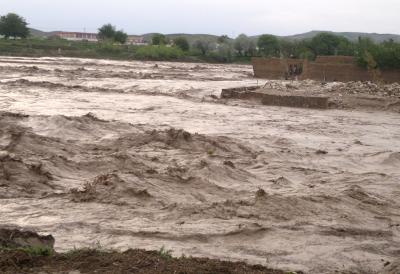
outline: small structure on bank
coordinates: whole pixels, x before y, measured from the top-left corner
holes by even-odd
[[[400,82],[400,70],[388,70],[372,71],[357,65],[355,57],[347,56],[318,56],[315,61],[310,61],[303,59],[266,58],[258,57],[252,58],[252,63],[255,77],[274,80],[285,79],[296,79],[301,80],[308,79],[329,82],[336,81],[340,82],[359,81],[380,81],[388,83]]]

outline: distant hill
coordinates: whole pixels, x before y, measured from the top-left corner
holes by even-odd
[[[287,36],[283,36],[280,38],[291,40],[299,40],[308,39],[312,38],[318,34],[324,32],[331,33],[336,35],[343,36],[350,40],[351,41],[357,41],[358,37],[366,37],[378,43],[380,43],[386,40],[392,39],[397,42],[400,42],[400,35],[392,34],[386,34],[370,33],[348,32],[342,32],[320,31],[311,31],[305,33]]]
[[[297,40],[308,39],[312,38],[318,34],[322,32],[326,32],[345,37],[351,41],[357,41],[358,37],[367,37],[378,43],[380,43],[386,40],[392,39],[397,42],[400,42],[400,35],[394,34],[363,33],[355,32],[342,32],[320,31],[311,31],[305,33],[287,36],[279,36],[280,38],[290,40]],[[216,42],[219,36],[206,34],[190,34],[179,33],[175,34],[169,34],[165,35],[170,39],[173,39],[180,36],[186,37],[190,44],[197,40],[207,40],[211,42]],[[31,29],[31,35],[35,37],[48,37],[54,35],[55,32],[46,32],[35,29]],[[141,35],[136,35],[144,37],[145,41],[150,42],[152,37],[155,33],[148,33]],[[250,37],[256,39],[260,36],[259,35],[255,36]]]
[[[46,32],[39,30],[31,28],[30,27],[30,32],[31,36],[36,37],[49,37],[55,34],[56,32],[57,31],[50,32]]]

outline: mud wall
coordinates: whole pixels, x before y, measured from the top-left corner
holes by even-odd
[[[258,92],[252,92],[260,88],[259,86],[252,86],[250,87],[242,87],[236,88],[222,89],[221,96],[221,98],[226,99],[250,99],[248,100],[255,99],[260,99],[262,98],[262,94]]]
[[[287,73],[287,69],[284,63],[284,59],[272,58],[252,58],[252,61],[254,73],[255,77],[259,78],[276,79],[283,79],[285,76],[286,71]]]
[[[317,56],[315,63],[322,63],[341,64],[354,64],[356,63],[354,58],[351,56]]]
[[[303,64],[304,66],[305,61],[301,59],[291,59],[269,58],[253,58],[252,61],[255,77],[259,78],[276,79],[285,79],[289,74],[289,66],[296,66],[303,69]]]
[[[356,63],[354,57],[342,56],[318,56],[315,62],[310,62],[306,60],[292,59],[264,58],[253,58],[252,61],[255,77],[269,79],[285,79],[288,73],[288,66],[291,64],[302,64],[303,72],[299,77],[299,79],[310,79],[320,81],[339,81],[343,82],[354,81],[374,81],[381,80],[388,83],[400,82],[400,70],[382,70],[377,77],[375,76],[366,69],[359,67]]]
[[[303,75],[301,75],[301,79],[309,79],[323,81],[339,81],[343,82],[356,81],[369,81],[373,78],[371,74],[365,69],[361,68],[354,64],[339,64],[309,62],[307,69]]]
[[[381,72],[380,70],[380,75],[378,75],[378,79],[382,80],[387,83],[392,83],[396,82],[400,83],[400,70],[382,70]]]
[[[265,94],[262,98],[262,104],[266,105],[281,106],[307,108],[328,109],[328,97],[303,96],[287,96],[271,94]]]

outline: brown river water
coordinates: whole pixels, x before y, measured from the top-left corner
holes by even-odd
[[[314,273],[332,273],[336,271],[379,273],[387,262],[393,262],[400,254],[400,114],[394,112],[350,110],[319,110],[265,106],[237,100],[228,101],[217,99],[222,88],[261,85],[266,81],[252,78],[252,67],[245,65],[221,65],[155,62],[131,62],[62,58],[30,58],[0,57],[0,223],[20,226],[56,237],[56,249],[60,251],[96,245],[111,249],[124,250],[131,248],[158,249],[162,247],[173,250],[174,255],[199,256],[264,264],[270,267]]]

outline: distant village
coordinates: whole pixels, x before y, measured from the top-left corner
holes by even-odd
[[[63,32],[59,31],[61,32],[56,32],[55,35],[56,36],[63,39],[73,41],[82,41],[97,42],[99,41],[97,33],[77,32]],[[142,36],[128,35],[127,39],[126,44],[131,45],[148,45],[148,44]]]

